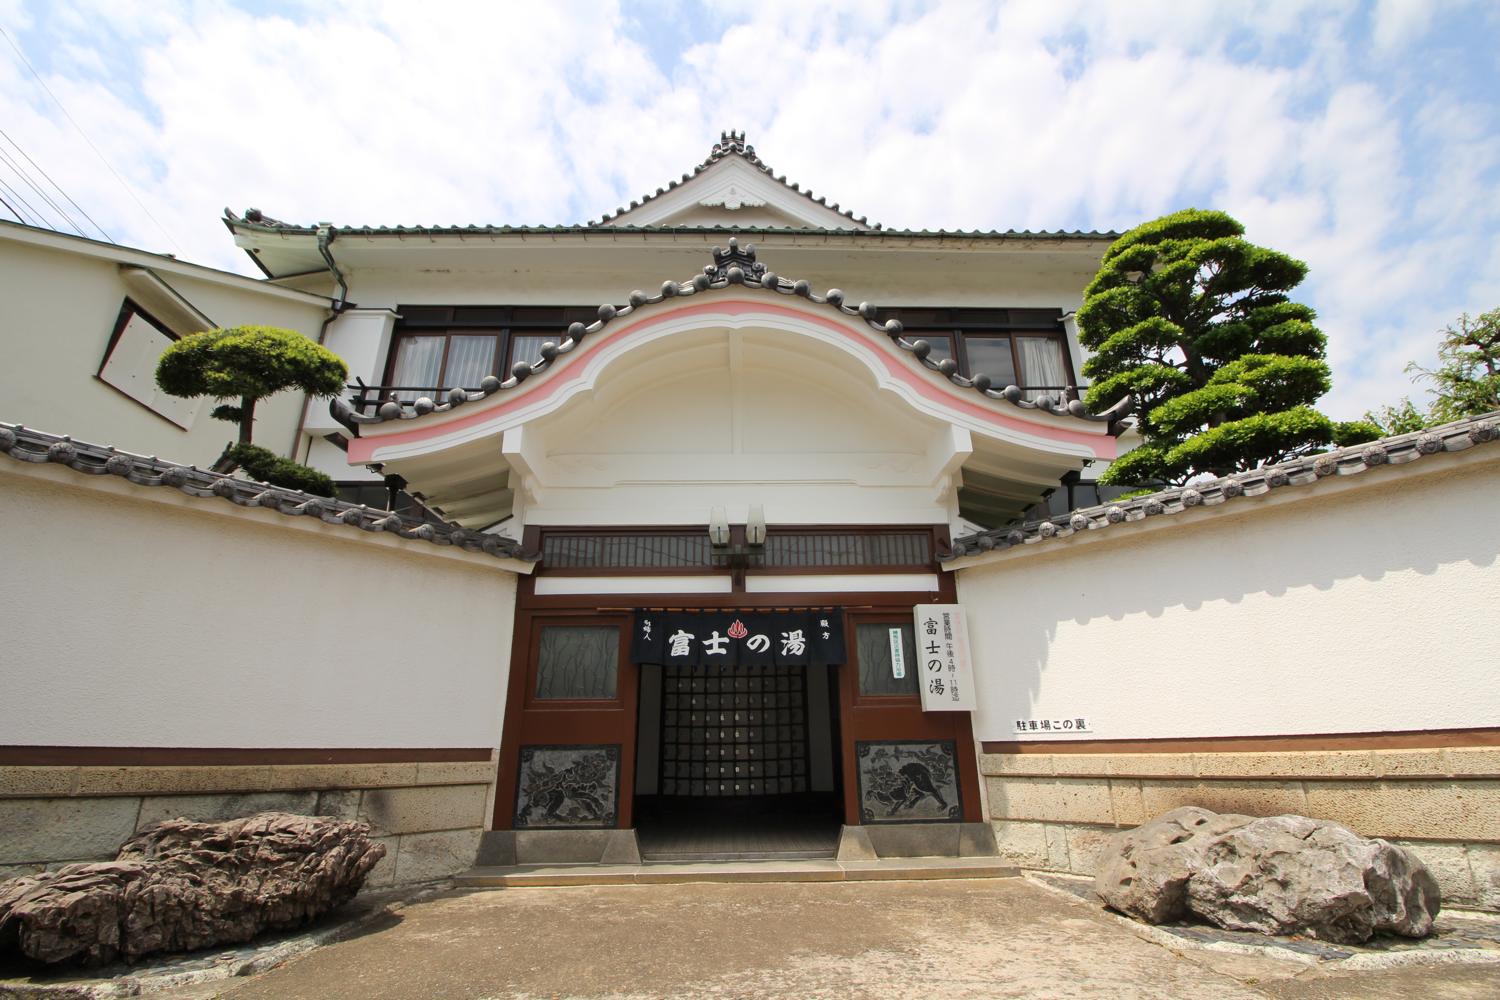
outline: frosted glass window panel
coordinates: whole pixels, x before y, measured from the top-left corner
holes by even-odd
[[[856,639],[859,669],[860,695],[917,695],[921,663],[916,650],[913,626],[909,624],[887,623],[859,623],[856,628]],[[895,677],[890,636],[891,629],[900,629],[903,654],[903,677]]]
[[[411,390],[396,393],[398,399],[412,401],[423,395],[432,395],[439,386],[440,367],[446,338],[441,336],[403,337],[400,342],[392,377],[393,385],[416,387]]]
[[[493,373],[497,339],[493,336],[453,336],[450,342],[443,387],[477,389],[482,379]]]
[[[985,374],[989,376],[994,387],[1001,388],[1018,383],[1014,365],[1009,337],[980,337],[970,336],[965,338],[965,347],[968,358],[970,375]]]
[[[1015,339],[1023,376],[1023,385],[1037,388],[1027,392],[1027,398],[1032,398],[1065,388],[1067,381],[1067,373],[1061,341],[1056,338],[1019,336]]]
[[[544,626],[541,633],[536,695],[538,700],[579,699],[612,699],[616,697],[620,634],[620,628],[612,626]]]
[[[561,339],[561,335],[542,335],[518,334],[512,336],[511,359],[511,365],[523,361],[533,365],[541,359],[540,351],[544,343],[551,342],[556,343]]]

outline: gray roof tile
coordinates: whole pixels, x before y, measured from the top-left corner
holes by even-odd
[[[203,500],[221,498],[239,506],[266,508],[287,516],[314,517],[330,525],[341,525],[373,532],[384,532],[441,546],[453,546],[498,557],[535,561],[535,557],[522,554],[518,543],[498,535],[481,533],[455,525],[436,524],[404,518],[394,513],[162,460],[34,430],[20,425],[0,422],[0,452],[19,462],[62,464],[80,473],[97,476],[112,475],[143,487],[166,487]]]
[[[1171,516],[1196,507],[1211,507],[1289,487],[1313,486],[1332,478],[1357,474],[1377,465],[1402,465],[1432,455],[1463,450],[1500,439],[1500,411],[1408,434],[1398,435],[1321,454],[1304,456],[1290,461],[1225,477],[1077,510],[1066,515],[973,534],[956,539],[943,561],[1053,540],[1161,516]]]

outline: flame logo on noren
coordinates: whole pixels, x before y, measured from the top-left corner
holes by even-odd
[[[742,639],[748,635],[748,630],[741,620],[736,619],[728,629],[728,636],[737,640]]]

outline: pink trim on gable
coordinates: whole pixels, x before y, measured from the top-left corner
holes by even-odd
[[[1113,458],[1115,438],[1013,419],[968,400],[956,399],[913,367],[879,350],[875,352],[890,374],[937,404],[995,425],[1054,440],[1087,445],[1100,458]],[[509,390],[501,405],[486,405],[486,401],[468,405],[482,408],[462,417],[404,431],[355,438],[348,443],[348,460],[352,466],[371,461],[377,448],[420,441],[484,423],[519,408],[539,402],[580,381],[581,376],[576,372],[573,377],[551,381],[534,392]],[[584,348],[585,352],[618,341],[642,329],[683,316],[709,312],[736,315],[748,313],[768,313],[794,317],[802,321],[816,323],[845,337],[854,333],[828,317],[816,316],[775,303],[755,303],[743,299],[694,304],[621,324]]]

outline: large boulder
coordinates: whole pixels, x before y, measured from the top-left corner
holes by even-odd
[[[249,940],[264,931],[301,925],[351,900],[386,849],[370,842],[367,824],[270,812],[220,823],[197,823],[182,819],[166,821],[141,832],[123,846],[114,862],[67,865],[57,870],[0,883],[0,954],[18,952],[41,962],[97,965],[119,958],[133,961],[154,952],[190,950]]]
[[[1187,890],[1190,877],[1202,867],[1204,851],[1216,836],[1251,821],[1252,817],[1230,814],[1218,814],[1196,807],[1182,807],[1168,812],[1139,827],[1114,835],[1103,855],[1096,879],[1096,891],[1110,907],[1147,923],[1158,924],[1184,918],[1187,914]]]
[[[1196,917],[1225,928],[1283,935],[1298,934],[1339,943],[1361,943],[1380,931],[1418,938],[1430,934],[1441,902],[1436,881],[1420,860],[1406,850],[1377,839],[1364,839],[1336,823],[1291,815],[1262,818],[1225,814],[1190,807],[1170,811],[1142,826],[1116,835],[1105,853],[1094,889],[1109,907],[1152,924]]]

